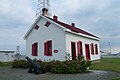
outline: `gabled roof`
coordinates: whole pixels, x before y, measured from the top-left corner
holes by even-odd
[[[84,35],[90,36],[94,38],[97,38],[99,41],[100,38],[90,33],[88,33],[88,32],[76,27],[73,27],[73,26],[60,21],[52,19],[53,18],[42,16],[44,15],[40,15],[33,24],[26,34],[25,33],[24,39],[26,39],[28,35],[29,35],[33,28],[37,23],[40,19],[41,17],[46,19],[56,24],[65,28],[66,29],[72,30],[71,31],[76,33],[80,33]]]
[[[79,33],[80,33],[90,36],[97,38],[100,38],[96,36],[81,29],[76,27],[74,27],[71,25],[67,24],[63,22],[61,22],[57,20],[55,20],[51,18],[47,17],[48,18],[53,21],[66,28],[69,29],[74,32]]]

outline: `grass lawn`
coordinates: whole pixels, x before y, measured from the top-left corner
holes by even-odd
[[[113,78],[115,79],[111,79],[114,80],[120,80],[120,78]]]
[[[100,62],[100,63],[93,64],[89,67],[92,69],[99,70],[106,70],[111,71],[120,72],[120,58],[102,58]],[[119,80],[120,80],[120,79],[119,78]]]
[[[0,65],[0,67],[11,66],[12,64],[12,62],[1,62]]]

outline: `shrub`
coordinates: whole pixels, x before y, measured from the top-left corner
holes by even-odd
[[[78,55],[77,60],[68,60],[60,62],[61,61],[52,61],[51,70],[51,72],[56,73],[61,73],[68,74],[79,73],[83,73],[87,71],[87,67],[89,67],[91,63],[91,61],[86,61],[83,56],[79,56]]]
[[[42,66],[47,72],[51,72],[61,74],[70,74],[79,73],[83,73],[87,71],[87,67],[89,67],[91,63],[90,61],[86,61],[83,56],[78,56],[77,60],[70,60],[62,61],[58,61],[52,60],[54,61],[47,62],[43,61],[45,62],[39,61],[35,61]],[[15,68],[25,68],[23,69],[28,68],[32,65],[27,61],[15,61],[14,63],[13,61],[12,67]]]
[[[3,63],[1,62],[0,62],[1,65]]]
[[[64,73],[65,72],[65,68],[63,67],[65,67],[63,63],[64,62],[56,61],[52,61],[51,64],[51,72],[61,74],[59,73]]]
[[[47,72],[51,72],[51,70],[53,63],[51,62],[45,62],[41,63],[44,64],[42,66]]]
[[[24,68],[25,69],[30,67],[28,66],[31,66],[29,62],[24,60],[20,60],[22,61],[16,61],[12,63],[12,68]]]

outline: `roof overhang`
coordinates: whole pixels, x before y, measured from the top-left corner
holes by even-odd
[[[16,51],[0,51],[0,53],[14,53]]]
[[[66,29],[66,32],[80,36],[88,38],[95,40],[100,41],[100,38],[98,38],[90,36],[83,34],[74,32],[68,29]]]

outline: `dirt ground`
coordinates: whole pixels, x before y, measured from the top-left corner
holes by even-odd
[[[27,73],[28,71],[28,69],[12,69],[10,65],[9,67],[0,67],[0,80],[110,80],[116,77],[120,77],[120,73],[108,71],[102,71],[90,70],[90,73],[80,74],[58,74],[48,73],[36,75]]]

